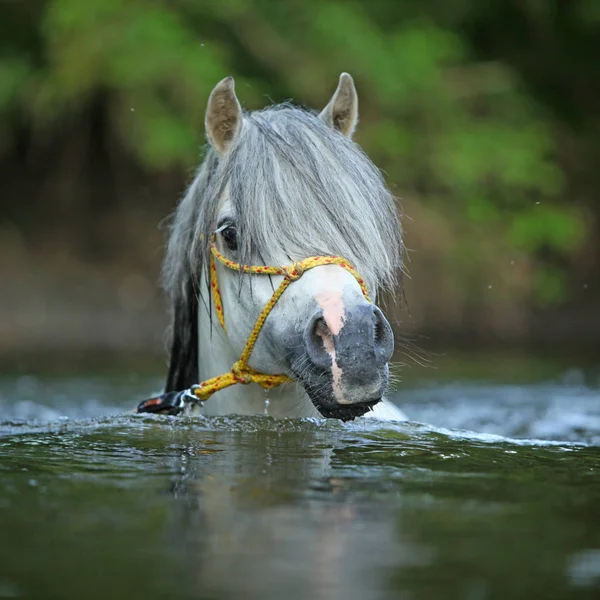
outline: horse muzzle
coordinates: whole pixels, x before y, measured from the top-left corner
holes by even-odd
[[[390,325],[379,308],[372,304],[364,302],[347,308],[341,325],[328,323],[322,311],[318,310],[309,321],[302,336],[301,355],[294,358],[291,365],[295,375],[303,384],[314,405],[323,416],[348,420],[364,414],[380,401],[387,388],[389,377],[389,364],[394,348],[393,334]]]

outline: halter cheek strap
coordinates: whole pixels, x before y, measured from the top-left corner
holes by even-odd
[[[266,389],[291,381],[285,374],[273,375],[262,373],[251,368],[248,364],[250,357],[261,330],[269,314],[281,296],[290,284],[301,277],[307,270],[324,265],[337,265],[348,271],[357,281],[367,301],[371,302],[365,281],[345,258],[334,256],[313,256],[285,267],[241,265],[230,260],[217,249],[213,239],[211,246],[210,269],[210,284],[216,315],[222,327],[226,330],[223,306],[217,277],[216,260],[232,270],[249,274],[284,276],[282,281],[260,313],[251,332],[240,358],[227,373],[209,379],[181,392],[171,392],[143,402],[138,406],[138,412],[166,412],[170,414],[177,414],[189,403],[204,402],[216,392],[233,385],[255,383]]]

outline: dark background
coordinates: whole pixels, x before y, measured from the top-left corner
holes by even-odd
[[[354,75],[361,103],[357,140],[386,175],[404,213],[409,278],[405,278],[407,305],[388,303],[400,340],[412,339],[420,349],[491,348],[553,352],[598,352],[600,331],[600,3],[595,0],[373,0],[363,2],[323,0],[146,0],[0,0],[0,361],[25,369],[42,362],[149,359],[159,373],[165,358],[166,305],[157,284],[166,233],[158,225],[174,208],[202,157],[204,109],[209,92],[218,80],[233,73],[242,105],[249,110],[288,99],[316,108],[325,106],[343,70]]]

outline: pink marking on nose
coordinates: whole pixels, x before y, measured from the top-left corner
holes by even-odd
[[[342,277],[344,272],[339,269],[332,270],[330,266],[320,270],[320,284],[321,290],[314,295],[315,300],[322,311],[324,321],[330,332],[318,332],[323,341],[324,350],[330,355],[332,362],[332,382],[334,395],[339,404],[346,404],[343,392],[342,385],[343,370],[338,366],[333,336],[338,335],[345,323],[345,307],[342,298],[343,281]]]
[[[332,335],[338,335],[345,322],[345,309],[341,292],[333,291],[324,291],[316,294],[315,299],[322,310],[324,320]]]
[[[332,336],[330,332],[327,332],[317,329],[317,334],[322,340],[324,348],[331,358],[332,362],[332,384],[334,396],[340,404],[345,404],[346,402],[343,395],[342,384],[342,379],[343,373],[342,369],[338,366],[337,361],[336,353]]]

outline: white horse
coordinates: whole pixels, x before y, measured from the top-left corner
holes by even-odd
[[[393,337],[390,325],[374,302],[380,288],[394,289],[401,264],[401,230],[394,200],[377,169],[351,138],[358,120],[358,99],[352,78],[344,72],[329,105],[319,114],[286,104],[251,113],[242,111],[231,76],[221,81],[209,96],[205,124],[210,147],[194,181],[175,212],[163,273],[164,285],[172,303],[173,321],[171,353],[166,392],[175,392],[220,376],[229,378],[229,383],[255,381],[273,383],[289,381],[279,386],[237,385],[221,389],[200,406],[201,415],[266,414],[277,417],[335,417],[346,421],[365,414],[387,420],[405,420],[403,413],[383,397],[388,384]],[[276,300],[262,327],[254,325],[295,263],[298,270],[290,284]],[[344,257],[336,262],[310,267],[301,262],[308,257]],[[258,334],[240,374],[240,358],[253,331]],[[268,275],[257,273],[263,265],[282,267],[279,273]]]

